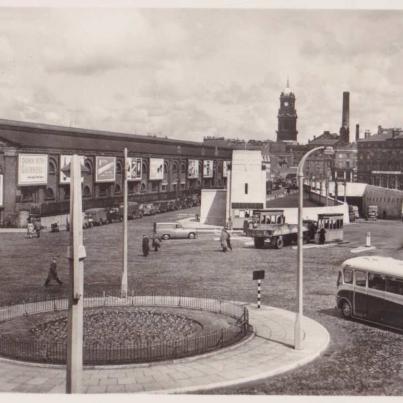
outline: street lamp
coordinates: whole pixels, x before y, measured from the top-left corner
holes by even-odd
[[[303,307],[303,220],[302,216],[303,212],[303,181],[304,177],[303,170],[304,164],[308,157],[315,152],[320,150],[324,150],[325,155],[331,155],[335,152],[332,147],[328,147],[320,146],[322,147],[317,147],[311,150],[304,155],[298,165],[297,173],[299,197],[298,210],[298,240],[297,263],[297,306],[298,306],[294,330],[294,347],[297,351],[302,349],[302,329]]]
[[[66,176],[70,176],[70,241],[67,254],[70,262],[70,284],[68,318],[67,358],[66,373],[66,393],[80,393],[81,389],[83,358],[83,278],[84,260],[86,256],[85,248],[83,244],[82,211],[81,172],[88,172],[88,168],[80,166],[80,157],[77,155],[73,155],[70,163],[61,170]]]

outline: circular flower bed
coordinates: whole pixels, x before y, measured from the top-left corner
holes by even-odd
[[[102,346],[106,345],[116,347],[129,346],[135,343],[147,343],[172,342],[176,340],[194,335],[202,329],[201,324],[183,315],[159,311],[155,309],[145,309],[99,308],[84,311],[84,343],[94,346]],[[41,322],[31,328],[30,332],[38,342],[47,342],[51,340],[56,343],[64,343],[67,338],[67,317],[66,312],[61,312],[54,318]]]

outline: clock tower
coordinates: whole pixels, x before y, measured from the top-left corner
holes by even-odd
[[[280,96],[280,106],[278,114],[278,119],[277,142],[286,141],[293,142],[297,142],[297,134],[298,132],[296,128],[297,119],[297,115],[295,107],[295,97],[294,93],[290,91],[289,85],[289,81],[287,78],[287,85],[285,89]]]

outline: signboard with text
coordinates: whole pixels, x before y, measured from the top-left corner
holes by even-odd
[[[203,177],[206,178],[212,178],[213,176],[213,161],[211,160],[204,160],[203,163]]]
[[[142,159],[140,158],[136,158],[128,157],[127,160],[128,165],[127,170],[128,168],[127,175],[127,180],[132,181],[141,180],[142,174]]]
[[[60,158],[60,184],[69,184],[70,182],[70,176],[63,172],[63,169],[67,168],[71,162],[72,156],[73,155],[61,155]],[[80,156],[80,165],[84,167],[84,162],[85,158],[84,156]],[[83,183],[84,178],[82,176],[81,180]]]
[[[116,178],[116,157],[104,156],[96,156],[96,177],[95,182],[114,182]]]
[[[164,159],[150,158],[149,177],[150,180],[162,180],[163,178]]]
[[[44,154],[18,154],[18,185],[21,186],[46,185],[48,177],[48,155]]]
[[[188,178],[190,179],[194,179],[199,177],[199,160],[188,160]]]

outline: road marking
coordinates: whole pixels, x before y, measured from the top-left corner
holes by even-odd
[[[350,252],[353,253],[359,253],[368,251],[373,250],[377,249],[376,248],[375,246],[368,247],[364,246],[359,246],[359,247],[351,249]]]

